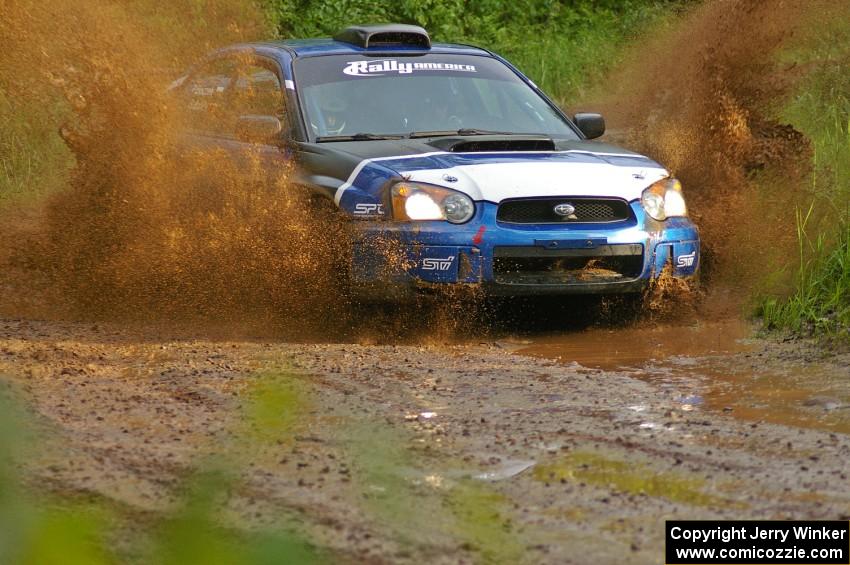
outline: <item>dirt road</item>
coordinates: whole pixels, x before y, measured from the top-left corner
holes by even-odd
[[[7,320],[0,322],[0,376],[14,384],[32,408],[43,439],[24,464],[32,487],[107,501],[124,515],[118,538],[129,556],[145,534],[143,517],[166,512],[175,505],[188,472],[215,459],[234,471],[239,481],[220,516],[223,524],[243,531],[278,526],[292,528],[341,561],[458,563],[456,562],[601,563],[658,563],[663,551],[663,521],[667,518],[775,518],[850,519],[850,436],[850,364],[847,357],[820,358],[816,350],[745,339],[748,329],[736,323],[637,330],[602,330],[453,346],[388,346],[345,344],[295,344],[253,340],[203,340],[151,329]]]

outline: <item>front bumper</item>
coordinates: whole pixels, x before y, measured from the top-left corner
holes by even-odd
[[[688,218],[673,218],[661,223],[648,218],[638,202],[630,203],[634,217],[620,222],[601,224],[504,224],[496,221],[497,204],[478,202],[476,216],[466,224],[455,225],[444,222],[360,222],[356,224],[360,237],[354,248],[352,272],[355,285],[362,293],[392,296],[409,291],[444,288],[448,285],[476,285],[495,295],[596,294],[640,292],[670,264],[673,277],[692,278],[698,273],[700,244],[697,227]]]

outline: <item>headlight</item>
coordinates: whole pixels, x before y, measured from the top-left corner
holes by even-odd
[[[682,192],[681,183],[676,179],[669,177],[655,183],[642,192],[641,203],[648,215],[656,220],[661,221],[671,217],[682,216],[687,216],[687,209]]]
[[[392,187],[391,198],[394,219],[403,221],[414,220],[444,220],[458,224],[465,223],[474,215],[475,209],[473,201],[465,194],[437,186],[408,182],[400,182]]]

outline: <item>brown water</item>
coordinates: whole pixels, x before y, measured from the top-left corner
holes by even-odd
[[[841,433],[850,433],[850,365],[840,359],[805,360],[799,351],[786,351],[752,338],[752,327],[738,319],[692,325],[618,330],[590,330],[578,333],[542,336],[519,350],[519,354],[553,359],[566,364],[575,363],[596,370],[626,372],[636,378],[654,383],[665,390],[672,390],[684,410],[708,410],[724,412],[735,418],[756,422],[762,421],[792,426],[823,429]]]
[[[576,362],[586,367],[607,370],[644,367],[649,362],[666,360],[680,355],[703,356],[715,354],[743,352],[750,348],[745,340],[751,333],[751,329],[743,321],[702,323],[692,326],[671,326],[619,329],[595,329],[573,334],[558,334],[540,337],[518,352],[525,355],[555,359],[565,362]]]

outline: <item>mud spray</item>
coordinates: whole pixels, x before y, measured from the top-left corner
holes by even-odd
[[[0,58],[0,84],[8,99],[27,101],[26,109],[54,113],[57,131],[73,155],[74,165],[65,188],[33,206],[2,210],[0,313],[9,316],[150,322],[207,330],[319,339],[339,334],[366,317],[355,329],[368,340],[430,327],[455,327],[453,319],[418,303],[409,309],[366,315],[345,294],[350,235],[334,208],[292,187],[290,169],[265,167],[260,149],[238,157],[221,150],[200,150],[182,141],[187,124],[178,100],[167,92],[167,84],[199,56],[218,46],[271,36],[254,2],[239,0],[170,3],[73,0],[45,3],[38,0],[15,0],[4,5],[0,34],[4,48]],[[390,241],[381,249],[391,260],[399,251]]]
[[[5,310],[15,309],[20,296],[38,294],[40,299],[26,306],[40,311],[23,313],[93,319],[215,321],[223,326],[246,323],[309,326],[311,321],[333,327],[341,314],[333,274],[345,252],[345,235],[330,214],[310,211],[315,204],[289,185],[289,170],[265,170],[259,152],[237,160],[224,152],[191,150],[180,144],[183,120],[175,101],[165,93],[168,81],[199,52],[223,44],[266,36],[260,14],[236,2],[206,3],[203,18],[195,18],[192,2],[167,10],[178,19],[165,25],[164,34],[189,26],[193,32],[181,43],[151,33],[152,12],[131,3],[71,0],[55,3],[15,1],[3,14],[4,55],[14,67],[4,66],[4,86],[21,95],[29,89],[65,109],[58,131],[74,155],[75,165],[66,189],[47,198],[36,219],[13,236],[9,221],[5,226],[4,245],[9,262]],[[198,30],[199,19],[208,23]]]
[[[3,210],[0,311],[3,315],[215,324],[219,327],[260,329],[319,336],[340,332],[361,315],[346,296],[344,274],[350,238],[338,217],[291,187],[289,170],[267,171],[258,153],[239,161],[215,151],[179,150],[183,119],[164,87],[191,59],[216,46],[270,35],[261,15],[250,2],[218,0],[204,3],[202,18],[196,2],[112,2],[104,0],[64,0],[48,3],[32,0],[6,0],[1,23],[0,85],[8,97],[49,108],[75,162],[67,187],[32,209]],[[628,86],[615,92],[608,104],[613,124],[629,127],[635,145],[665,163],[683,180],[705,243],[704,275],[710,285],[748,285],[787,248],[792,232],[783,211],[797,196],[808,161],[808,147],[800,134],[770,118],[771,101],[780,100],[798,75],[777,65],[775,55],[799,25],[810,25],[814,10],[840,10],[842,2],[729,1],[708,3],[685,15],[672,33],[637,51],[610,83]],[[360,334],[379,341],[387,328],[403,333],[418,324],[442,336],[471,330],[462,320],[480,320],[478,302],[451,298],[440,312],[388,312]],[[759,193],[753,178],[776,178],[775,190]]]
[[[709,297],[701,309],[703,315],[736,315],[767,276],[787,265],[796,243],[794,209],[807,206],[815,196],[808,193],[812,153],[807,138],[776,117],[799,83],[813,70],[783,61],[783,53],[831,19],[850,17],[850,5],[840,0],[716,0],[687,10],[668,32],[635,48],[622,66],[608,81],[610,96],[603,104],[614,128],[622,128],[632,146],[664,163],[684,184],[691,214],[700,228],[703,245],[702,280]]]

